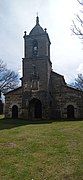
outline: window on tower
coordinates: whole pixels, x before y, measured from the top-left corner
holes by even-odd
[[[37,56],[38,54],[38,44],[37,40],[34,40],[33,43],[33,55]]]
[[[35,80],[37,79],[33,80],[32,79],[31,86],[32,91],[38,91],[39,89],[39,80]]]

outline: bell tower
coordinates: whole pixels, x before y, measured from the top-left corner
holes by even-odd
[[[47,30],[46,27],[43,31],[43,29],[39,24],[39,18],[37,15],[36,20],[36,24],[34,28],[30,31],[29,35],[26,34],[26,30],[24,33],[24,44],[25,48],[24,46],[25,51],[24,54],[25,58],[31,58],[33,57],[34,59],[34,55],[36,57],[40,57],[44,56],[49,58],[50,60],[50,43],[51,45],[50,40],[48,34],[46,30]]]
[[[43,30],[39,23],[39,18],[37,15],[36,20],[36,24],[32,30],[30,32],[28,36],[25,30],[24,35],[24,49],[23,68],[23,78],[22,82],[23,88],[23,109],[27,109],[27,112],[29,113],[29,109],[26,108],[30,108],[28,106],[30,101],[34,98],[35,98],[41,101],[43,107],[45,103],[48,103],[46,97],[48,96],[49,92],[49,85],[51,69],[51,64],[52,66],[50,59],[50,45],[51,43],[46,29]],[[43,110],[42,113],[44,114]]]

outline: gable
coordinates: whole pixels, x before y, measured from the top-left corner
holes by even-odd
[[[10,91],[3,95],[6,95],[4,96],[17,94],[22,94],[22,87],[20,87],[15,89],[11,91]]]
[[[57,73],[52,71],[51,74],[51,78],[53,82],[53,84],[57,85],[55,86],[59,85],[58,86],[62,85],[66,85],[66,83],[64,78],[65,77]]]

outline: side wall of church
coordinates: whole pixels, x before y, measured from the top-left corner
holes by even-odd
[[[74,109],[74,118],[76,119],[80,118],[79,119],[83,118],[83,92],[76,89],[72,88],[68,86],[64,83],[63,84],[64,80],[63,77],[58,76],[55,74],[53,75],[52,76],[52,99],[51,114],[53,117],[58,118],[64,119],[68,118],[67,110],[68,106],[72,106]]]
[[[65,86],[63,87],[62,88],[62,96],[60,100],[61,102],[61,112],[62,118],[67,118],[67,107],[70,105],[72,105],[74,108],[75,119],[79,119],[83,118],[83,92],[80,91],[70,87],[66,86]]]
[[[5,102],[5,117],[7,118],[11,118],[12,116],[12,108],[15,104],[18,108],[18,118],[22,118],[22,88],[19,88],[15,90],[8,93],[7,93],[5,97],[6,97]]]

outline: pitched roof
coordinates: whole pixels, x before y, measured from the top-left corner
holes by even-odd
[[[18,88],[11,90],[8,92],[3,95],[6,95],[13,92],[20,90],[22,87],[18,87]]]
[[[29,35],[39,35],[37,34],[41,35],[39,34],[45,34],[45,32],[41,26],[40,27],[39,21],[39,17],[37,15],[36,20],[36,24],[32,30],[30,31]]]

